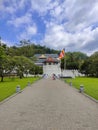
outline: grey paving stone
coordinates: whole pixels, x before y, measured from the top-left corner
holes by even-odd
[[[43,79],[30,86],[26,88],[22,93],[18,94],[6,102],[0,105],[0,130],[98,130],[98,104],[81,94],[75,89],[69,86],[62,81],[58,80],[47,79]]]

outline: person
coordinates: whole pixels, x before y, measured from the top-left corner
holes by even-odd
[[[53,74],[52,77],[53,80],[55,80],[55,74]]]

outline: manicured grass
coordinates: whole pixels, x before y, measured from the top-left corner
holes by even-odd
[[[65,82],[69,83],[72,82],[72,85],[78,89],[80,88],[80,85],[84,85],[84,92],[89,95],[98,100],[98,78],[94,78],[82,77],[78,77],[74,79],[65,79]]]
[[[21,78],[23,79],[15,78],[4,78],[4,82],[0,82],[0,101],[1,101],[15,93],[16,93],[16,86],[19,85],[20,85],[21,90],[25,88],[28,84],[28,82],[32,83],[38,80],[40,78],[38,77],[32,77],[34,78],[30,77],[32,78],[28,77],[30,78]]]

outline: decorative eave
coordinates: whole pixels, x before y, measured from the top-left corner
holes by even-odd
[[[43,62],[46,63],[58,63],[58,60],[51,57],[49,57]]]

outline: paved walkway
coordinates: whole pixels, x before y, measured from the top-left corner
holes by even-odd
[[[17,95],[6,102],[0,105],[0,130],[98,130],[98,104],[81,94],[75,89],[67,85],[62,81],[58,80],[46,79],[42,79],[31,86],[26,88],[23,92]]]

